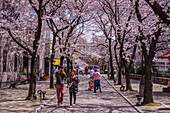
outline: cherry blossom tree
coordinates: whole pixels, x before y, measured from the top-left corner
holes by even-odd
[[[150,1],[149,2],[146,0],[141,1],[137,0],[133,2],[135,7],[134,7],[136,12],[136,16],[138,20],[139,24],[138,25],[138,29],[140,44],[144,58],[145,62],[145,79],[144,98],[143,103],[147,103],[154,102],[153,98],[152,89],[153,91],[152,76],[152,63],[155,55],[157,51],[165,49],[167,44],[168,39],[167,38],[167,34],[169,30],[169,27],[165,23],[167,23],[165,17],[164,19],[160,16],[166,14],[165,13],[161,14],[160,13],[158,17],[156,14],[158,13],[154,7],[156,6],[163,7],[159,9],[159,7],[157,10],[165,11],[168,7],[169,2],[168,0],[162,1],[154,1],[156,0]],[[163,23],[162,22],[163,19]],[[160,17],[160,20],[159,18]]]
[[[146,3],[147,1],[147,3],[152,9],[155,14],[158,15],[161,20],[160,23],[164,23],[168,25],[170,24],[170,18],[169,20],[170,16],[167,14],[170,13],[169,10],[168,5],[169,7],[169,2],[165,0],[166,1],[158,0],[159,1],[153,0],[145,0]]]
[[[53,7],[46,9],[46,11],[45,12],[47,17],[47,21],[46,21],[48,26],[53,34],[52,45],[51,52],[52,50],[51,54],[50,63],[51,64],[50,69],[50,88],[54,88],[53,72],[53,63],[55,55],[55,48],[54,48],[56,44],[56,40],[58,33],[62,31],[63,30],[68,28],[68,25],[66,26],[60,22],[60,18],[58,22],[57,19],[58,18],[56,14],[58,13],[58,9],[60,12],[60,9],[62,6],[63,3],[64,5],[63,0],[59,0],[56,2],[52,2],[54,3],[50,5]],[[59,23],[57,26],[56,23]]]
[[[124,51],[124,54],[127,54],[126,50],[124,46],[125,39],[126,40],[131,36],[126,34],[129,34],[131,32],[133,27],[132,27],[129,25],[132,17],[134,13],[133,8],[130,7],[130,1],[126,1],[108,0],[99,0],[99,2],[102,8],[100,8],[102,9],[98,12],[103,11],[104,15],[102,15],[104,22],[100,22],[106,24],[104,25],[103,25],[108,33],[112,36],[110,37],[114,37],[114,47],[115,57],[117,64],[119,68],[118,80],[118,84],[122,84],[121,79],[122,68],[123,58],[124,57],[123,53]],[[127,86],[129,86],[129,87],[131,86],[127,84],[130,84],[130,76],[126,76]],[[111,25],[110,26],[109,28],[106,28],[107,25]],[[110,45],[111,45],[111,40],[109,41]],[[110,46],[110,51],[112,51],[111,47]],[[119,52],[116,51],[119,50]],[[119,55],[119,56],[117,55],[118,53]],[[107,21],[107,24],[104,23],[106,23]],[[134,39],[133,37],[132,39]],[[112,71],[112,68],[111,69]]]
[[[84,24],[86,22],[91,19],[91,14],[87,12],[89,12],[89,7],[91,3],[91,1],[81,0],[77,0],[79,1],[66,1],[65,5],[61,8],[60,12],[57,13],[57,15],[60,21],[60,23],[62,23],[68,27],[65,29],[57,35],[58,39],[61,57],[60,63],[64,62],[63,61],[63,58],[66,57],[67,59],[67,71],[69,74],[69,70],[70,66],[69,65],[71,61],[70,62],[70,58],[72,58],[73,53],[76,52],[76,46],[75,46],[77,41],[80,36],[81,35],[83,34]],[[87,14],[88,13],[87,17],[85,14]]]
[[[28,95],[26,99],[29,100],[35,100],[36,98],[36,81],[35,66],[35,62],[36,54],[38,49],[39,41],[41,37],[42,29],[42,25],[44,12],[44,8],[47,6],[50,1],[51,0],[40,0],[36,1],[28,0],[1,0],[1,8],[0,13],[2,21],[0,23],[0,28],[1,28],[7,32],[7,33],[13,40],[15,42],[23,49],[29,53],[31,57],[31,66],[30,83]]]
[[[106,41],[104,42],[103,40],[103,43],[99,44],[100,45],[107,47],[108,46],[109,52],[110,67],[111,69],[111,79],[114,79],[113,66],[113,59],[111,47],[112,47],[113,35],[114,37],[113,32],[113,28],[111,24],[110,23],[109,19],[110,19],[107,14],[102,12],[98,11],[95,18],[94,19],[98,27],[102,32],[105,37],[105,39],[102,39]],[[107,44],[106,46],[105,42],[108,42]],[[104,7],[102,7],[104,10],[105,11]]]

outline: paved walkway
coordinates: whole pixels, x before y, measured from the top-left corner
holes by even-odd
[[[137,107],[146,113],[170,113],[170,93],[168,92],[163,92],[162,88],[167,87],[167,86],[159,84],[153,84],[153,94],[154,102],[159,104],[162,106],[139,106]],[[137,101],[136,96],[137,93],[138,95],[139,89],[139,85],[140,81],[139,80],[135,80],[131,79],[132,88],[137,91],[122,91],[123,95],[126,97],[135,105]],[[114,87],[118,89],[118,90],[120,89],[120,85],[115,85]],[[123,77],[122,81],[125,85],[126,81]],[[113,80],[109,80],[110,83],[113,84],[114,84]],[[143,98],[142,99],[143,101]]]
[[[64,103],[63,105],[59,106],[57,106],[57,100],[56,98],[54,99],[48,104],[40,110],[40,113],[72,113],[70,112],[79,113],[137,113],[137,111],[125,100],[108,84],[106,80],[104,80],[101,76],[101,80],[102,92],[101,94],[98,90],[97,93],[93,93],[93,91],[88,91],[88,77],[86,76],[80,76],[79,93],[78,91],[77,97],[76,106],[75,106],[71,108],[67,107],[69,106],[69,95],[68,88],[65,88]]]
[[[38,94],[37,96],[38,100],[34,101],[26,101],[25,99],[28,94],[29,83],[25,85],[17,85],[15,89],[11,88],[12,89],[5,88],[1,88],[0,91],[0,113],[29,113],[38,107],[42,104],[48,100],[42,100],[40,103],[39,96]],[[37,90],[41,90],[40,89],[47,92],[46,97],[46,99],[50,99],[52,96],[56,94],[56,93],[55,89],[49,89],[49,80],[45,81],[37,81]]]

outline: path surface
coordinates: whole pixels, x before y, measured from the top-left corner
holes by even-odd
[[[37,100],[33,102],[34,101],[26,101],[25,99],[28,94],[29,84],[25,84],[27,85],[17,85],[17,88],[14,88],[8,89],[8,87],[0,89],[0,113],[29,113],[38,107],[42,104],[48,100],[44,100],[40,101],[39,99],[39,95],[37,95]],[[55,89],[49,89],[49,80],[45,81],[37,81],[37,91],[39,90],[46,91],[46,99],[50,99],[54,94],[55,96]]]
[[[55,98],[48,104],[40,110],[40,113],[72,113],[70,112],[79,113],[137,113],[137,111],[128,103],[108,84],[106,80],[103,79],[103,77],[101,77],[102,92],[101,94],[98,90],[97,93],[93,93],[93,91],[88,91],[88,77],[86,76],[80,76],[79,93],[78,91],[76,105],[71,108],[67,107],[69,106],[69,95],[68,88],[65,88],[64,103],[63,105],[59,106],[57,106],[57,99]]]

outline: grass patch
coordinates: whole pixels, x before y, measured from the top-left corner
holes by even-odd
[[[161,104],[157,103],[150,103],[146,104],[141,104],[144,106],[161,106]]]

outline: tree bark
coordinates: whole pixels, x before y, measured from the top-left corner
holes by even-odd
[[[128,90],[133,91],[131,84],[130,77],[130,71],[132,67],[133,61],[134,57],[135,59],[136,48],[137,50],[137,45],[135,44],[133,49],[133,53],[130,60],[129,64],[128,66],[128,61],[124,59],[123,60],[125,68],[126,82],[126,92]],[[138,38],[137,36],[135,42],[137,42],[137,38]]]
[[[122,66],[121,68],[122,65],[121,58],[119,58],[119,65],[118,78],[118,85],[122,85],[122,79],[121,81],[122,77]]]
[[[63,64],[64,56],[61,56],[60,59],[60,65],[63,66]]]
[[[133,91],[130,80],[130,68],[129,70],[128,66],[129,68],[128,63],[125,59],[123,62],[124,62],[125,71],[126,79],[126,92],[128,90]]]
[[[71,59],[70,63],[71,65],[71,72],[73,68],[73,63]]]
[[[37,99],[36,94],[36,80],[35,67],[35,57],[36,53],[33,53],[31,60],[31,70],[30,79],[30,83],[28,95],[26,99],[27,100],[36,100]]]
[[[50,65],[51,63],[50,70],[50,88],[54,88],[54,84],[53,71],[53,64],[54,58],[54,54],[52,53],[50,61],[51,62]]]
[[[113,67],[113,63],[112,60],[113,62],[112,58],[113,60],[112,56],[111,43],[111,39],[109,39],[109,49],[110,61],[111,74],[111,75],[110,79],[114,79],[112,80],[116,79],[114,77]]]
[[[67,75],[68,76],[69,76],[70,68],[70,60],[68,56],[67,59],[67,73],[66,71]]]
[[[54,84],[53,71],[54,67],[53,69],[53,64],[55,55],[55,51],[54,47],[56,42],[56,37],[55,33],[53,33],[53,37],[52,48],[51,60],[49,61],[51,61],[50,74],[50,88],[54,88]]]
[[[155,102],[153,100],[152,88],[153,90],[152,79],[152,71],[151,73],[152,65],[152,60],[145,59],[145,83],[144,94],[144,98],[143,103],[146,104],[151,102]]]
[[[161,20],[164,22],[162,23],[167,23],[169,26],[170,22],[169,16],[167,12],[163,11],[163,6],[162,8],[160,4],[159,6],[159,3],[155,1],[154,2],[152,5],[150,2],[150,0],[145,0],[152,9],[156,15],[158,15]]]

